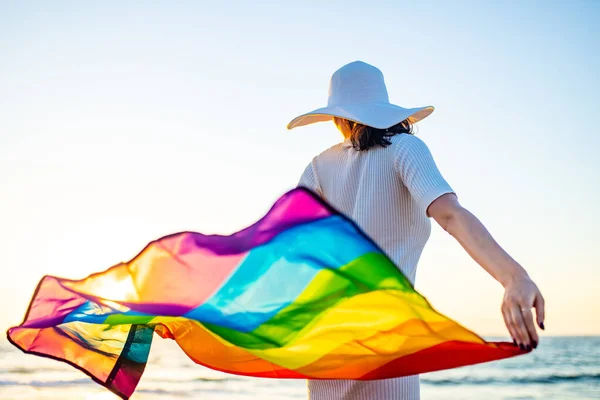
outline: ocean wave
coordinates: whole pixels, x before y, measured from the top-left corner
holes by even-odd
[[[584,373],[580,374],[564,375],[558,374],[535,376],[505,377],[463,377],[459,379],[433,379],[421,377],[420,381],[424,384],[440,386],[449,385],[503,385],[526,384],[556,384],[572,382],[574,383],[593,382],[600,383],[600,373]]]
[[[137,394],[145,394],[158,395],[167,396],[171,398],[174,397],[189,397],[189,391],[182,391],[162,389],[158,388],[154,389],[142,388],[137,388],[136,391]]]
[[[27,381],[4,380],[0,380],[0,386],[20,386],[43,387],[59,387],[80,385],[84,385],[88,384],[93,381],[88,378],[81,378],[83,379],[60,380],[41,381],[37,380]]]
[[[193,381],[206,382],[228,382],[234,380],[240,380],[238,379],[226,377],[213,377],[215,378],[209,377],[196,377],[198,378],[194,378]]]
[[[15,367],[4,370],[5,369],[0,369],[0,373],[17,374],[23,374],[28,375],[35,374],[39,372],[38,370],[32,368],[20,367]]]
[[[154,380],[149,384],[153,386],[147,387],[141,386],[136,389],[136,393],[140,394],[157,395],[171,398],[182,397],[189,397],[191,389],[196,394],[204,392],[214,395],[218,394],[227,395],[246,396],[251,394],[253,390],[248,390],[244,387],[227,385],[219,385],[220,388],[202,385],[195,387],[192,389],[188,388],[184,390],[178,384],[184,384],[187,382],[175,382],[167,380],[158,381]],[[38,389],[48,389],[63,390],[91,385],[94,382],[90,379],[82,378],[82,379],[56,380],[43,381],[37,380],[28,381],[6,380],[0,380],[0,388],[17,387],[26,387]],[[206,379],[201,382],[216,381],[212,379]],[[151,387],[158,385],[165,385],[167,387]],[[215,380],[218,382],[224,381],[222,380]]]
[[[50,380],[38,380],[34,379],[30,380],[22,380],[0,379],[0,386],[20,386],[43,387],[62,387],[89,384],[93,380],[83,377],[85,378],[72,379]],[[173,379],[148,378],[155,384],[175,384],[199,382],[200,383],[230,383],[233,381],[242,381],[244,380],[237,377],[193,377],[195,378],[181,380]],[[24,370],[25,372],[19,371],[20,374],[25,374],[34,373],[34,371],[28,370]],[[155,390],[153,389],[142,389],[145,390]]]
[[[15,366],[13,367],[8,367],[4,368],[0,367],[0,380],[5,377],[2,375],[32,375],[48,373],[64,373],[66,368],[54,367],[39,367],[35,368],[22,366]]]

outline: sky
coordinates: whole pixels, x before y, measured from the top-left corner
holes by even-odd
[[[392,102],[407,107],[434,105],[437,111],[418,125],[417,134],[429,147],[443,175],[456,191],[462,204],[479,218],[498,241],[524,267],[539,286],[547,301],[546,335],[600,335],[600,258],[597,253],[600,219],[600,141],[596,118],[600,101],[600,3],[593,1],[418,1],[371,1],[367,2],[319,1],[142,2],[0,1],[0,329],[20,323],[37,283],[44,273],[78,279],[135,256],[150,240],[182,230],[230,234],[258,220],[279,196],[295,186],[309,159],[342,139],[331,122],[286,131],[286,125],[293,117],[326,104],[329,78],[336,69],[358,59],[379,67],[384,74]],[[500,311],[503,289],[472,260],[451,236],[433,222],[433,231],[419,264],[416,287],[439,310],[481,335],[507,335]]]

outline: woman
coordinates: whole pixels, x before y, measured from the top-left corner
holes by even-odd
[[[297,117],[288,125],[288,129],[316,122],[332,120],[346,139],[315,157],[305,170],[298,184],[313,190],[335,207],[350,217],[383,248],[407,277],[414,283],[418,261],[431,230],[430,217],[456,239],[476,262],[505,287],[505,293],[502,305],[502,315],[515,344],[528,349],[535,348],[539,341],[531,308],[536,308],[537,325],[544,330],[544,300],[539,290],[523,268],[500,247],[477,218],[461,206],[456,195],[439,171],[425,143],[412,134],[412,125],[432,113],[433,107],[407,109],[389,103],[387,91],[382,73],[371,65],[357,61],[344,66],[334,73],[330,82],[328,106]],[[310,400],[360,399],[390,400],[395,399],[410,400],[419,398],[419,376],[367,382],[357,381],[308,381]]]

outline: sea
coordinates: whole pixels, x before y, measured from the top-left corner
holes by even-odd
[[[510,359],[421,375],[421,397],[425,400],[483,399],[488,400],[515,399],[600,399],[600,337],[544,337],[538,349],[529,354]],[[306,383],[301,380],[280,380],[249,378],[229,375],[210,370],[195,364],[188,359],[172,340],[162,340],[156,337],[147,368],[132,400],[181,400],[190,399],[213,400],[265,400],[269,399],[298,400],[307,398]],[[116,396],[94,382],[83,373],[63,363],[25,354],[5,341],[0,343],[0,399],[91,400],[118,400]]]

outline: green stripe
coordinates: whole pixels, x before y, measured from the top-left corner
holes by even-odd
[[[111,314],[107,316],[107,317],[104,323],[110,325],[133,324],[137,324],[146,325],[150,323],[157,316],[153,315],[143,315],[121,314]]]
[[[254,349],[264,349],[281,347],[289,343],[297,336],[300,331],[307,329],[318,320],[319,316],[337,303],[356,295],[378,290],[393,290],[416,293],[411,284],[388,258],[383,253],[367,253],[338,269],[324,269],[318,273],[296,300],[273,317],[251,332],[242,332],[212,324],[202,324],[208,329],[231,343],[243,348]]]

